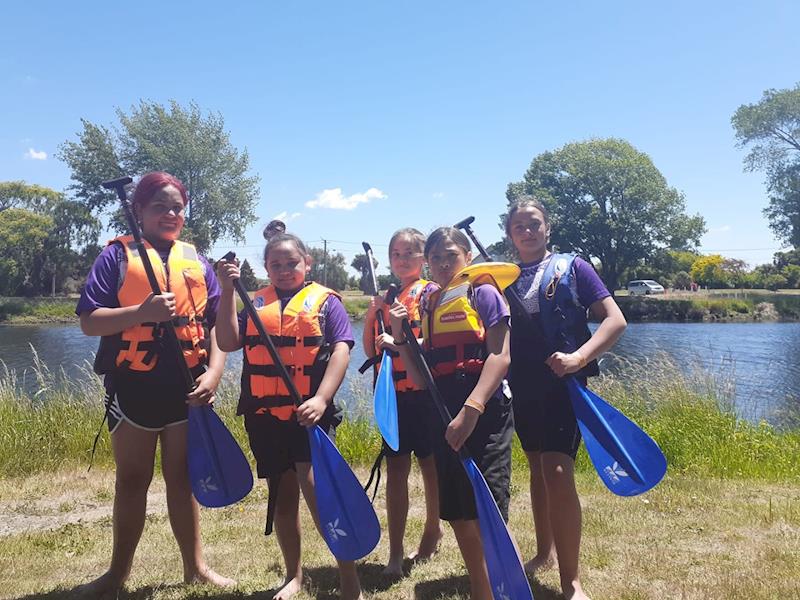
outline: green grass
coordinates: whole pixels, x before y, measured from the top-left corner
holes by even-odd
[[[800,295],[768,292],[727,290],[712,294],[671,293],[665,296],[617,296],[617,301],[626,318],[630,321],[698,321],[783,320],[800,320]]]
[[[60,322],[70,322],[77,321],[77,317],[74,312],[78,299],[64,297],[50,298],[46,297],[38,298],[7,298],[0,298],[0,323],[20,324],[25,323]]]
[[[795,426],[780,430],[766,423],[750,423],[736,417],[725,394],[704,372],[686,377],[664,357],[642,365],[628,365],[619,377],[601,377],[591,386],[602,396],[642,426],[664,450],[672,472],[705,477],[758,479],[772,481],[800,481],[800,428]],[[23,394],[13,372],[0,370],[0,475],[7,477],[50,471],[63,466],[86,467],[92,441],[103,416],[101,380],[88,370],[80,379],[70,381],[37,362],[33,370],[39,389],[33,396]],[[348,462],[367,467],[371,465],[380,446],[379,433],[366,416],[346,419],[337,431],[336,442]],[[217,410],[244,449],[248,446],[241,418],[234,416],[239,383],[231,377],[224,380],[218,392]],[[100,467],[112,465],[108,435],[104,428],[94,461]],[[525,458],[515,437],[512,456],[515,469],[525,469]],[[364,415],[368,399],[362,398],[347,409],[349,415]],[[577,465],[578,472],[590,472],[593,468],[582,449]]]

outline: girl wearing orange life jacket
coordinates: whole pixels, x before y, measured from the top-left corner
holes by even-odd
[[[509,345],[508,308],[500,291],[491,284],[471,285],[457,276],[472,260],[470,241],[461,231],[450,227],[441,227],[428,236],[424,252],[433,278],[442,288],[423,297],[421,320],[426,359],[453,418],[444,432],[437,416],[437,442],[434,447],[440,499],[440,516],[451,523],[469,575],[472,600],[492,600],[493,596],[488,577],[477,519],[477,510],[471,484],[455,451],[465,444],[485,478],[503,517],[507,520],[510,495],[511,449],[513,421],[510,399],[502,392],[502,383],[510,362]],[[424,388],[424,380],[415,368],[404,336],[400,333],[394,339],[415,382]],[[410,316],[407,309],[401,302],[395,302],[390,311],[393,331],[402,333],[402,321]]]
[[[163,295],[153,296],[141,260],[129,235],[111,241],[94,263],[76,309],[84,334],[102,337],[94,368],[105,376],[107,411],[116,468],[113,551],[109,570],[98,579],[79,588],[76,593],[90,597],[115,594],[128,578],[134,554],[144,526],[147,492],[153,473],[156,445],[160,441],[163,476],[166,484],[169,519],[183,558],[184,580],[210,583],[229,588],[236,583],[211,571],[203,560],[199,533],[198,506],[192,495],[187,469],[187,404],[201,405],[212,401],[224,367],[225,355],[215,343],[214,323],[220,288],[208,263],[198,255],[194,247],[178,240],[184,221],[184,210],[189,198],[182,183],[169,173],[153,172],[142,177],[133,196],[133,208],[140,223],[145,245]],[[171,327],[173,321],[187,364],[196,378],[197,388],[187,396],[171,350],[160,345],[163,327]]]
[[[222,288],[218,325],[219,345],[228,352],[243,349],[242,387],[237,413],[243,415],[251,449],[256,460],[258,476],[267,479],[270,489],[267,531],[271,529],[272,509],[274,505],[274,523],[286,570],[286,577],[275,598],[287,599],[301,591],[303,578],[299,514],[299,494],[301,490],[310,511],[318,523],[310,449],[306,427],[319,424],[332,439],[336,426],[341,420],[333,398],[345,375],[354,339],[346,311],[337,293],[313,282],[304,282],[311,267],[311,257],[304,243],[294,235],[281,232],[269,237],[264,253],[264,262],[271,284],[255,293],[254,304],[304,402],[296,408],[267,350],[261,343],[256,329],[244,310],[237,317],[233,281],[241,275],[235,262],[220,262],[217,269]],[[341,597],[346,600],[361,599],[360,585],[354,561],[338,561]]]
[[[408,556],[413,560],[424,560],[435,554],[442,534],[439,517],[438,496],[431,426],[436,416],[429,393],[416,385],[407,371],[402,359],[398,357],[393,362],[398,414],[400,448],[394,452],[384,441],[382,451],[387,461],[386,499],[390,554],[384,574],[397,577],[402,576],[404,553],[403,541],[409,505],[408,480],[411,464],[411,451],[416,454],[423,480],[426,509],[426,521],[417,551]],[[406,228],[393,233],[389,246],[390,270],[402,282],[397,298],[407,309],[415,332],[420,335],[419,303],[423,294],[437,286],[421,278],[425,236],[415,228]],[[392,337],[392,330],[388,323],[388,307],[378,298],[372,298],[366,315],[362,341],[367,357],[379,356],[382,349],[397,350]],[[380,309],[387,320],[386,334],[378,334],[376,312]]]

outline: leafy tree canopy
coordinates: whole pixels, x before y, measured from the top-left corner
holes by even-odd
[[[758,103],[740,106],[731,118],[739,147],[751,149],[744,160],[746,171],[762,170],[768,175],[766,182],[769,195],[769,203],[764,212],[776,237],[800,248],[800,83],[793,88],[781,90],[770,89],[765,91]]]
[[[561,251],[572,251],[600,260],[603,278],[611,289],[618,288],[623,271],[643,260],[648,261],[661,249],[692,250],[705,230],[705,222],[700,215],[686,215],[683,195],[669,185],[649,157],[624,140],[609,138],[569,144],[558,150],[544,153],[534,158],[522,181],[509,184],[506,196],[510,204],[523,194],[531,194],[541,199],[549,210],[552,225],[551,242]]]
[[[113,227],[122,233],[127,227],[118,209],[116,195],[102,188],[100,182],[127,174],[134,177],[158,170],[170,172],[184,182],[191,202],[182,238],[192,241],[203,254],[220,238],[225,237],[237,241],[243,241],[246,226],[256,220],[254,210],[259,194],[257,176],[249,175],[249,157],[246,150],[239,152],[231,143],[220,113],[204,115],[195,103],[184,107],[173,101],[167,106],[142,100],[127,113],[118,108],[119,127],[110,128],[82,119],[83,128],[76,141],[66,141],[61,146],[57,156],[71,168],[73,184],[68,189],[92,211],[111,212]]]

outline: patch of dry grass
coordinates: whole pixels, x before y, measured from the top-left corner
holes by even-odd
[[[578,475],[584,509],[583,576],[585,587],[594,600],[695,599],[761,600],[800,597],[800,485],[746,480],[725,481],[672,475],[643,497],[625,499],[611,495],[592,473]],[[105,570],[111,542],[110,511],[114,479],[107,470],[90,473],[72,472],[0,481],[0,521],[21,523],[0,537],[0,598],[70,599],[70,588]],[[163,500],[163,482],[157,478],[153,484],[148,520],[127,592],[121,598],[164,600],[199,598],[230,600],[237,598],[271,598],[282,577],[282,561],[275,537],[262,536],[266,501],[265,487],[261,482],[244,501],[230,508],[202,511],[202,530],[208,562],[220,572],[240,581],[236,592],[222,593],[202,586],[180,586],[181,562],[170,530]],[[360,563],[359,570],[368,599],[410,598],[454,600],[467,598],[467,580],[452,532],[447,529],[441,550],[432,561],[409,568],[407,577],[395,582],[380,576],[389,541],[382,538],[378,549]],[[332,559],[307,514],[303,514],[306,586],[299,600],[336,598],[337,576]],[[535,544],[524,470],[517,470],[513,487],[511,528],[527,559]],[[414,550],[424,521],[421,480],[415,470],[411,483],[412,506],[406,540],[406,551]],[[551,571],[533,583],[536,600],[559,599],[557,574]],[[385,527],[384,486],[376,499],[376,509]]]

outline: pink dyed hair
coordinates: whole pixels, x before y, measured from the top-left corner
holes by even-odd
[[[189,203],[187,192],[181,181],[176,177],[168,173],[158,171],[145,174],[139,181],[135,189],[132,202],[135,205],[145,206],[159,190],[170,185],[174,186],[179,192],[186,207]]]

